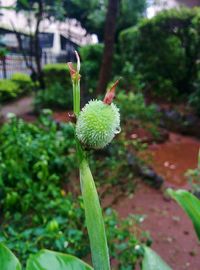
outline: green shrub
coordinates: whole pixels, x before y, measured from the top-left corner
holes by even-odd
[[[29,75],[22,73],[16,73],[12,75],[11,80],[17,84],[19,88],[23,93],[27,93],[31,91],[33,88],[33,83]]]
[[[76,167],[74,133],[72,126],[68,124],[63,124],[58,128],[52,119],[49,111],[45,110],[36,124],[26,123],[22,120],[12,116],[8,122],[0,130],[0,202],[1,212],[0,235],[0,241],[6,244],[24,263],[30,253],[36,253],[39,249],[46,248],[68,253],[85,258],[89,253],[90,248],[85,223],[83,204],[81,197],[76,198],[66,191],[70,188],[67,184]],[[113,259],[119,260],[119,269],[124,269],[124,265],[129,269],[133,269],[136,263],[142,254],[141,241],[148,241],[148,235],[141,234],[139,238],[130,232],[132,228],[138,221],[138,217],[132,216],[124,220],[120,220],[115,212],[108,208],[105,214],[105,221],[108,234],[110,251]],[[77,181],[73,175],[73,181]]]
[[[68,69],[67,64],[57,63],[59,64],[49,64],[44,67],[43,70],[45,85],[45,89],[43,90],[44,89],[39,90],[37,94],[36,95],[35,104],[36,110],[47,107],[51,108],[64,109],[71,109],[72,99],[72,91],[71,82]]]
[[[0,102],[8,101],[19,97],[23,94],[25,94],[31,91],[33,87],[33,84],[29,76],[25,74],[21,73],[16,73],[12,75],[11,79],[1,79],[0,82]]]
[[[72,93],[65,89],[64,86],[57,82],[54,82],[54,83],[46,88],[46,89],[38,91],[35,97],[34,104],[35,104],[35,108],[37,111],[43,108],[62,109],[71,109],[71,103]],[[72,91],[71,88],[70,91]]]
[[[196,80],[195,80],[193,85],[194,87],[194,92],[190,94],[188,102],[191,107],[194,108],[198,115],[200,116],[200,71],[198,71],[198,74]]]
[[[46,88],[50,87],[51,86],[57,82],[64,87],[66,91],[71,91],[71,81],[68,70],[67,64],[61,63],[57,63],[55,64],[46,64],[48,65],[44,66],[43,71],[45,83]]]
[[[103,51],[103,44],[97,44],[93,45],[87,45],[80,48],[79,51],[81,58],[82,63],[81,67],[82,81],[83,86],[86,91],[93,90],[95,90],[97,86],[98,79],[100,67],[102,59]]]
[[[67,181],[67,175],[74,167],[75,162],[74,161],[75,158],[73,152],[70,155],[70,150],[73,145],[73,129],[68,125],[63,127],[62,131],[57,130],[56,125],[52,120],[42,115],[39,124],[37,125],[26,123],[20,119],[13,118],[1,128],[0,135],[1,146],[0,147],[0,183],[2,190],[5,195],[2,202],[5,210],[7,207],[7,198],[9,203],[10,201],[9,197],[10,191],[17,190],[17,196],[22,199],[16,204],[9,204],[9,209],[24,211],[34,205],[37,200],[37,191],[44,187],[47,191],[51,187],[50,183],[58,184],[61,178]]]
[[[151,19],[144,19],[138,26],[122,31],[120,35],[120,41],[124,63],[126,61],[133,65],[133,76],[139,76],[144,85],[144,89],[150,89],[153,94],[157,96],[161,96],[172,100],[176,100],[178,96],[182,97],[187,96],[193,91],[193,82],[196,78],[198,68],[197,63],[200,55],[199,51],[200,33],[200,23],[199,8],[194,9],[180,8],[178,9],[166,10],[160,13]]]
[[[158,121],[158,115],[157,110],[155,105],[146,105],[143,94],[141,93],[135,93],[131,92],[127,93],[123,91],[120,91],[117,96],[116,101],[116,102],[120,108],[120,111],[122,115],[122,120],[135,119],[140,120],[144,122]]]
[[[14,82],[14,81],[7,79],[4,79],[0,80],[0,102],[4,102],[9,100],[14,99],[19,96],[20,96],[22,92],[18,87],[17,83]]]

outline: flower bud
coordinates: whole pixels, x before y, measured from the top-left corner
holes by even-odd
[[[112,103],[109,105],[99,100],[93,100],[86,104],[80,113],[77,120],[76,129],[76,135],[80,142],[87,147],[95,149],[100,149],[104,147],[111,142],[113,138],[116,134],[120,132],[120,118],[119,109]]]

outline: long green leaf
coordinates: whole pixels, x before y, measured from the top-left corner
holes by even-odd
[[[21,270],[21,266],[18,260],[14,254],[6,247],[2,244],[0,244],[0,270]]]
[[[189,192],[185,190],[181,190],[173,191],[172,189],[168,189],[168,191],[167,191],[170,196],[178,202],[178,203],[184,210],[190,218],[191,219],[197,235],[200,241],[200,200],[197,199],[194,195]]]
[[[150,248],[148,247],[144,247],[145,252],[144,254],[144,258],[142,262],[142,270],[172,270],[172,268],[171,268],[163,261],[159,255]]]
[[[28,260],[26,270],[92,270],[92,268],[84,262],[77,258],[73,256],[47,250],[42,250],[33,256],[32,254]]]
[[[87,160],[83,158],[80,164],[80,174],[81,186],[84,204],[86,220],[90,242],[91,251],[92,255],[92,259],[93,265],[95,270],[110,270],[110,265],[108,249],[106,236],[103,218],[99,200],[97,192],[95,185]]]

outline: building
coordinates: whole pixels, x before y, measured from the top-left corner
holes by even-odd
[[[183,5],[184,6],[191,7],[191,8],[196,6],[200,6],[200,0],[148,0],[149,4],[149,8],[147,10],[147,17],[151,18],[152,17],[157,13],[162,10],[165,9],[173,8],[178,7]]]
[[[185,5],[189,7],[200,6],[200,0],[176,0],[177,4],[180,5]]]
[[[40,24],[40,29],[39,40],[42,59],[42,64],[58,62],[62,62],[73,61],[74,57],[74,50],[83,45],[96,43],[97,39],[95,35],[91,35],[87,34],[86,30],[81,27],[80,23],[73,19],[67,19],[63,22],[55,21],[44,19]],[[10,55],[6,58],[7,62],[3,64],[9,72],[6,73],[8,77],[13,73],[18,71],[27,73],[26,66],[23,60],[16,35],[16,32],[19,33],[22,41],[23,48],[28,56],[32,57],[34,54],[34,46],[30,47],[32,33],[34,33],[36,25],[36,21],[33,14],[29,13],[28,15],[22,12],[18,13],[10,9],[0,9],[0,46],[8,49]],[[0,4],[4,7],[9,7],[15,4],[16,0],[0,0]],[[1,70],[1,62],[0,65],[0,77],[2,77]],[[11,60],[15,62],[12,65]]]
[[[74,45],[80,46],[88,44],[96,43],[95,35],[91,35],[87,34],[86,30],[81,27],[80,23],[73,19],[66,19],[64,22],[45,20],[42,21],[40,25],[40,33],[41,47],[43,51],[50,52],[56,54],[62,53]],[[6,44],[16,46],[17,42],[16,38],[14,34],[14,28],[20,33],[24,36],[27,36],[34,32],[36,23],[35,19],[33,15],[29,13],[27,19],[27,14],[23,13],[24,12],[17,13],[13,10],[3,9],[1,11],[0,18],[1,40]],[[0,3],[3,7],[9,7],[15,4],[16,0],[1,0]]]

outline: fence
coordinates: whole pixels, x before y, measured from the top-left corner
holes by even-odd
[[[9,78],[13,75],[12,74],[20,72],[21,73],[25,73],[30,75],[30,69],[27,68],[25,61],[22,55],[18,54],[10,54],[0,59],[0,79],[5,78]],[[42,53],[41,62],[42,66],[46,65],[45,64],[61,62],[68,62],[66,61],[67,57],[67,54],[64,54],[56,55],[52,53],[48,53],[44,52]],[[27,56],[28,62],[33,63],[34,63],[34,58],[31,56]]]

